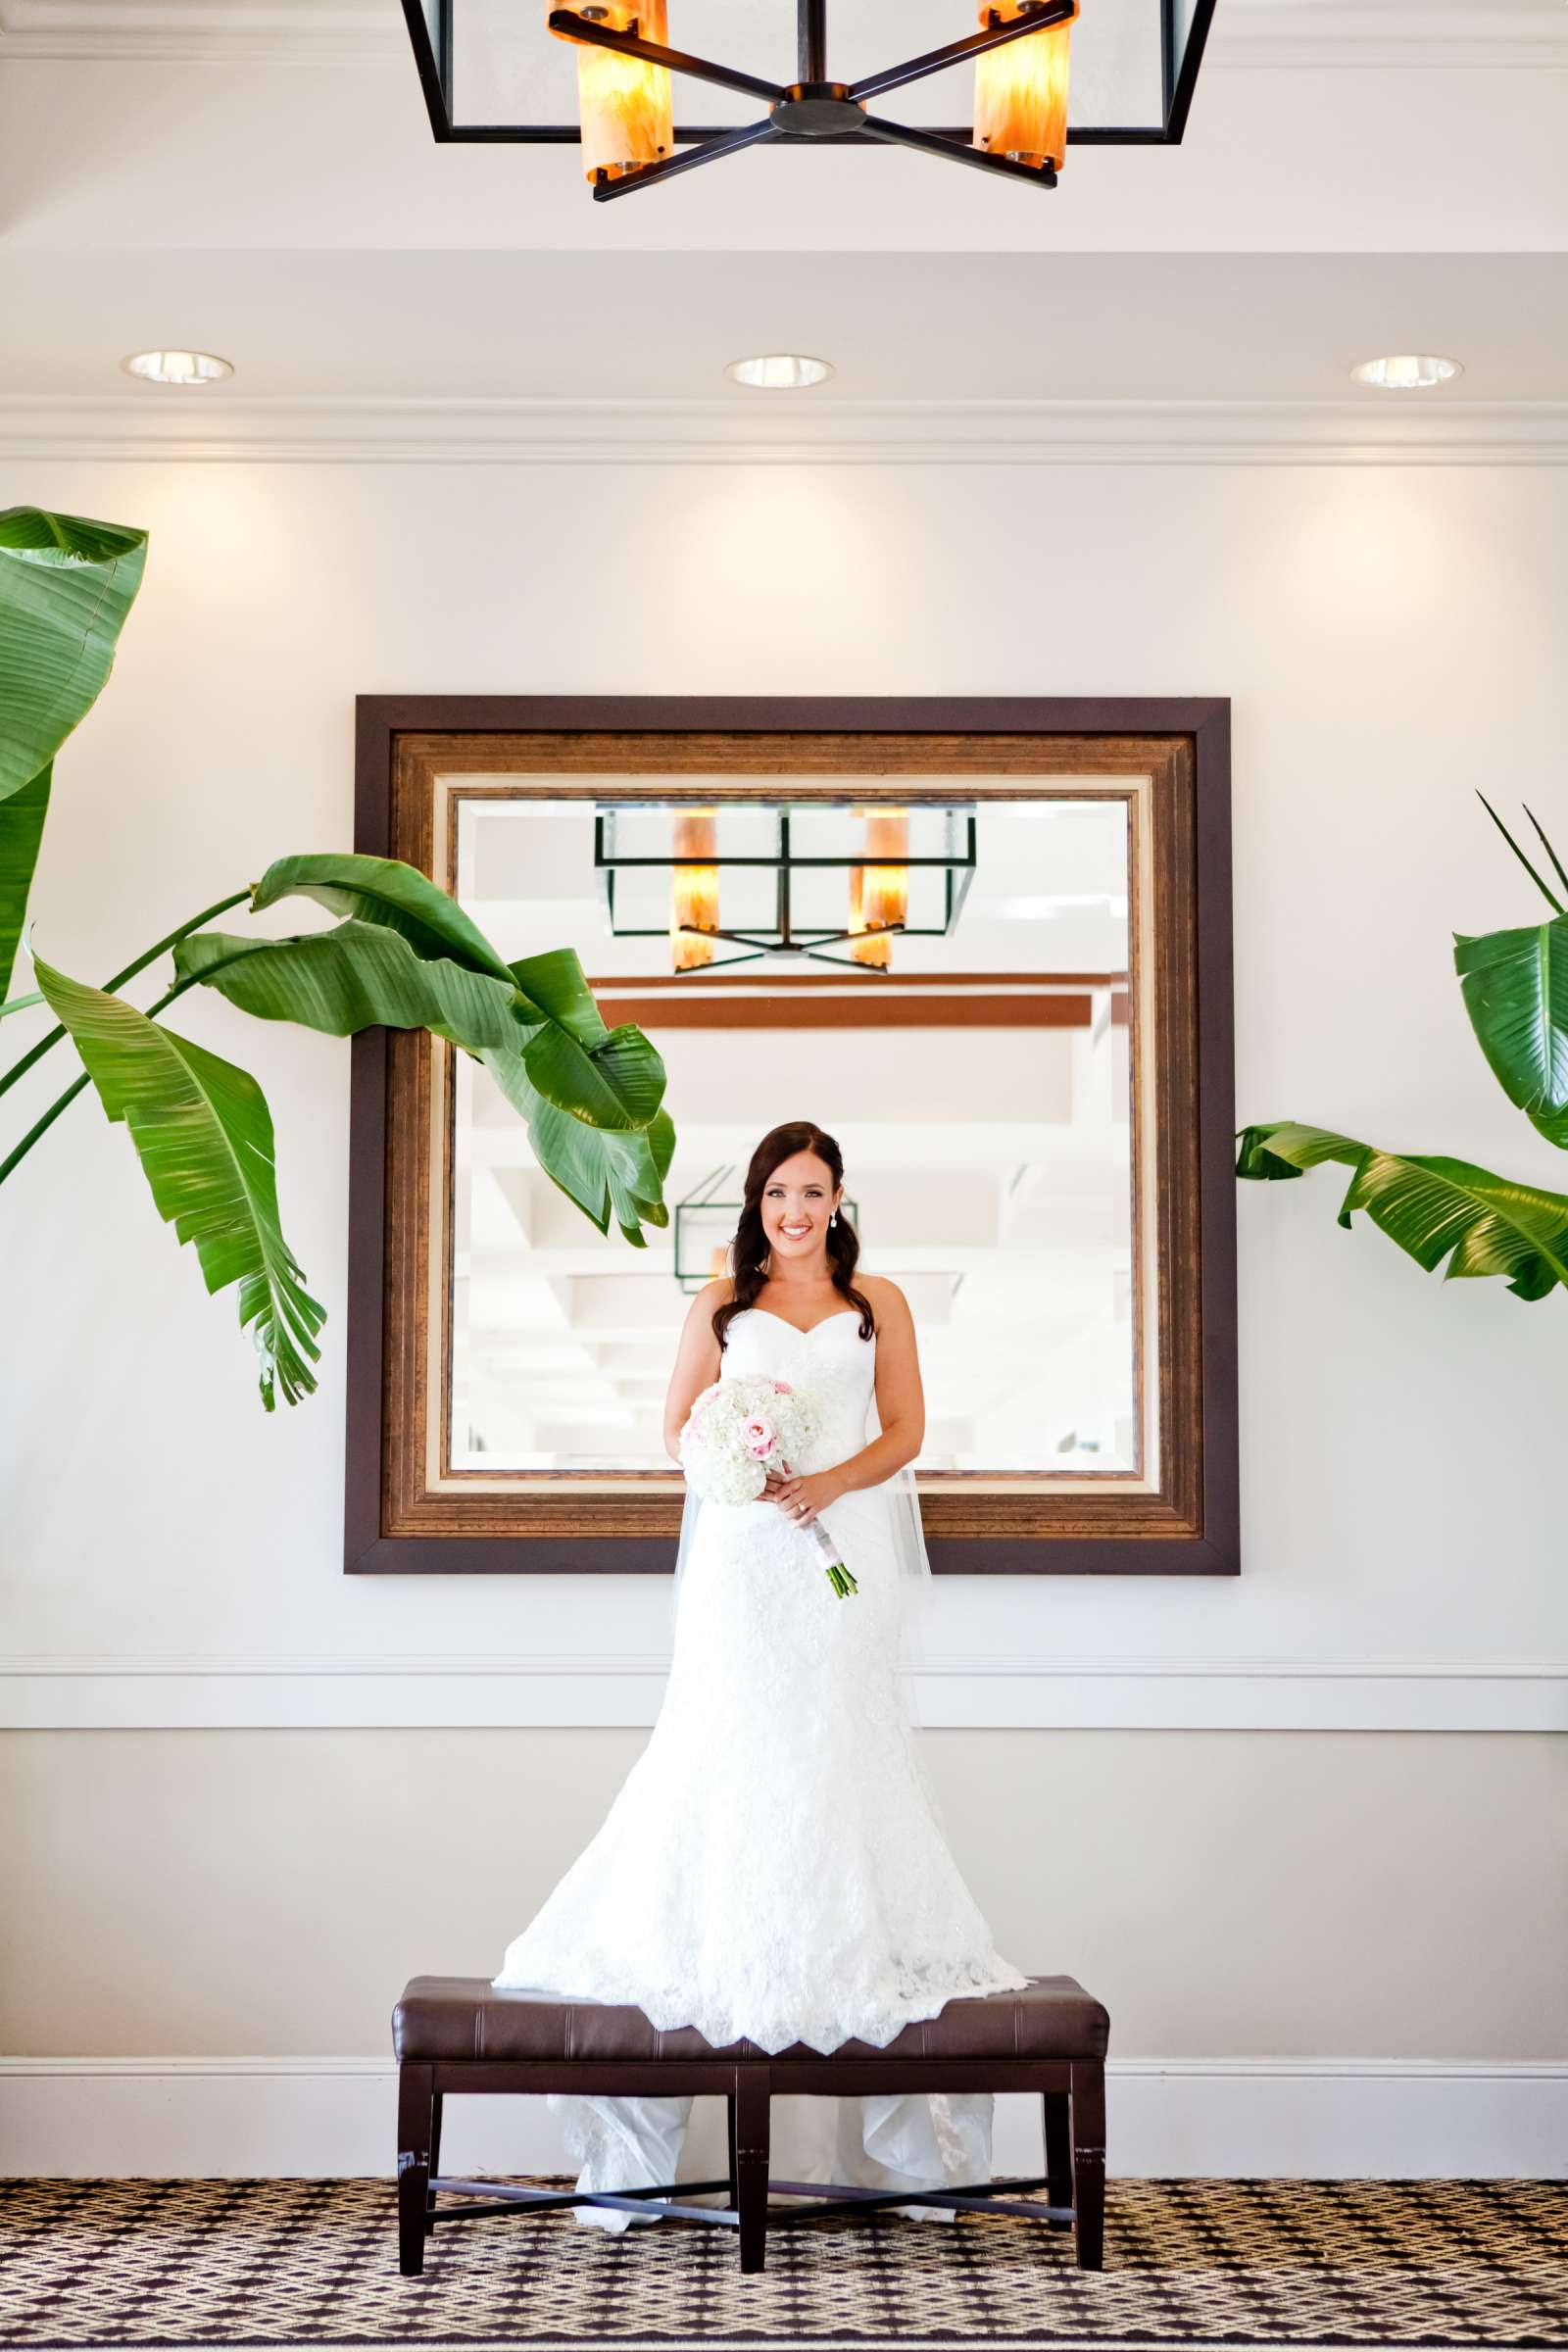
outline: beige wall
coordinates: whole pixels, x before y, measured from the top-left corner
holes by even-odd
[[[927,1735],[951,1836],[1004,1952],[1029,1969],[1078,1974],[1111,2008],[1113,2056],[1178,2058],[1209,2055],[1541,2060],[1568,2054],[1568,1874],[1564,1870],[1568,1747],[1549,1735],[1262,1734],[967,1732]],[[24,2055],[389,2055],[388,2011],[409,1973],[488,1973],[601,1819],[645,1735],[588,1730],[17,1734],[0,1742],[0,1881],[6,1891],[0,2048]]]
[[[1559,644],[1568,472],[1549,465],[212,465],[138,460],[14,463],[0,494],[152,525],[149,576],[111,687],[61,763],[37,889],[38,945],[66,969],[96,976],[283,852],[349,842],[355,691],[1228,693],[1235,699],[1239,1112],[1318,1119],[1406,1149],[1446,1150],[1560,1187],[1568,1180],[1481,1065],[1454,985],[1447,932],[1527,920],[1531,904],[1472,798],[1476,782],[1552,812],[1568,701]],[[275,1112],[287,1230],[331,1317],[319,1397],[266,1417],[233,1314],[156,1219],[124,1138],[83,1102],[8,1185],[7,1318],[27,1348],[0,1413],[3,1694],[20,1729],[2,1740],[0,2053],[120,2057],[388,2055],[387,2012],[410,1971],[488,1972],[598,1822],[644,1732],[483,1728],[485,1706],[546,1707],[577,1675],[591,1726],[666,1648],[663,1579],[343,1577],[341,1571],[347,1052],[204,1004],[180,1007],[191,1035],[257,1071]],[[1563,1300],[1526,1307],[1495,1284],[1430,1281],[1373,1233],[1336,1228],[1339,1178],[1241,1191],[1242,1577],[943,1579],[940,1649],[1036,1677],[1051,1707],[1063,1661],[1089,1660],[1085,1704],[1122,1670],[1156,1729],[1004,1731],[1005,1675],[977,1683],[969,1729],[932,1736],[959,1853],[1004,1947],[1025,1966],[1077,1973],[1109,2002],[1121,2056],[1548,2060],[1568,2050],[1563,1761],[1515,1668],[1560,1682],[1568,1636],[1559,1499]],[[1497,2168],[1552,2170],[1524,2109],[1547,2089],[1495,2088]],[[62,2154],[41,2124],[77,2094],[42,2075],[21,2163],[102,2165],[90,2125]],[[1408,2170],[1419,2119],[1371,2159],[1359,2122],[1340,2130],[1333,2160]],[[229,2112],[191,2164],[274,2162]],[[171,2162],[141,2109],[115,2161],[133,2171]],[[1278,2169],[1278,2144],[1233,2138],[1192,2160]],[[438,1728],[349,1729],[366,1691]],[[1248,1723],[1319,1729],[1217,1730],[1244,1685]],[[610,560],[614,548],[656,551],[658,574]]]

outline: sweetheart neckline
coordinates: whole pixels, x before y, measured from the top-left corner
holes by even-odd
[[[838,1310],[809,1327],[799,1327],[773,1311],[753,1306],[740,1311],[764,1315],[803,1337],[810,1336],[826,1324],[847,1314],[858,1316],[860,1310],[853,1308]]]

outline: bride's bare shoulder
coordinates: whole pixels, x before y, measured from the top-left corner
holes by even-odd
[[[688,1313],[688,1322],[693,1324],[710,1319],[718,1307],[728,1302],[735,1296],[733,1277],[721,1276],[709,1281],[693,1298]]]
[[[879,1326],[886,1322],[890,1325],[906,1324],[912,1321],[907,1299],[899,1285],[886,1276],[864,1275],[857,1277],[856,1286],[869,1298]]]

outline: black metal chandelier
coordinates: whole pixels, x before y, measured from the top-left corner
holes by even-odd
[[[588,0],[548,9],[544,25],[557,44],[517,30],[516,0],[499,17],[500,0],[404,0],[405,13],[436,139],[581,143],[594,198],[611,199],[754,146],[821,144],[900,146],[1038,186],[1055,186],[1067,144],[1180,143],[1216,0],[981,0],[977,29],[854,78],[834,78],[828,56],[827,0],[796,0],[796,79],[784,81],[668,45],[668,12],[728,41],[736,34],[735,10],[709,0]],[[972,120],[963,125],[889,121],[871,108],[882,95],[973,65]],[[707,89],[736,92],[766,107],[759,121],[674,122],[671,76]],[[863,42],[874,19],[892,29],[945,29],[963,0],[867,0],[854,28]],[[576,58],[578,122],[547,119],[568,110],[560,77],[531,53],[560,49]],[[1068,119],[1069,55],[1073,85],[1072,120]]]
[[[618,802],[594,808],[594,865],[611,936],[621,939],[668,938],[672,970],[689,976],[766,958],[828,963],[873,980],[889,976],[895,940],[949,937],[956,928],[977,866],[977,818],[973,803],[922,803],[916,810],[883,805],[757,805],[737,808]],[[833,897],[833,876],[843,876],[843,919],[821,919]],[[919,920],[909,903],[912,879],[932,919]],[[739,894],[744,915],[721,920],[721,895],[733,903]],[[750,829],[745,840],[720,827],[738,815]],[[847,817],[858,839],[830,839],[823,827],[843,829]],[[649,848],[655,830],[669,836]]]

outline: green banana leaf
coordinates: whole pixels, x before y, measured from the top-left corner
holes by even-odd
[[[644,1246],[640,1225],[667,1223],[661,1191],[674,1140],[667,1116],[659,1134],[663,1155],[646,1140],[661,1114],[665,1072],[658,1052],[635,1024],[607,1028],[573,951],[562,950],[500,970],[488,943],[452,900],[410,866],[363,858],[311,860],[313,866],[355,866],[352,899],[363,907],[390,910],[389,923],[353,916],[330,931],[279,941],[251,941],[226,933],[194,933],[174,948],[176,975],[212,986],[246,1012],[345,1036],[369,1025],[427,1028],[488,1060],[492,1054],[507,1097],[528,1121],[531,1144],[546,1172],[607,1233],[612,1213],[634,1246]],[[344,876],[313,872],[302,878],[307,895],[337,905],[349,894]],[[269,869],[278,880],[273,896],[302,886],[296,858]],[[463,963],[433,953],[440,925],[465,950]]]
[[[612,1214],[625,1239],[635,1247],[646,1247],[642,1223],[663,1229],[668,1223],[668,1211],[662,1200],[662,1181],[670,1165],[675,1138],[672,1122],[661,1108],[645,1128],[605,1132],[583,1124],[545,1099],[532,1085],[525,1056],[514,1050],[491,1051],[479,1054],[509,1102],[526,1121],[532,1150],[547,1175],[607,1235]]]
[[[405,938],[421,959],[444,958],[519,988],[515,976],[456,901],[416,868],[402,861],[362,855],[325,853],[291,856],[271,864],[252,892],[252,908],[259,911],[290,896],[306,896],[332,912],[390,929]],[[544,1017],[543,1011],[530,1009],[531,1017]]]
[[[25,919],[27,901],[48,807],[53,765],[48,761],[28,782],[0,802],[0,1004],[5,1000]]]
[[[1510,1102],[1526,1112],[1539,1131],[1559,1149],[1568,1149],[1568,915],[1539,925],[1474,937],[1455,935],[1454,957],[1466,1009],[1486,1058]]]
[[[1338,1161],[1354,1171],[1337,1220],[1348,1229],[1354,1209],[1363,1209],[1377,1226],[1429,1272],[1446,1261],[1445,1279],[1506,1276],[1508,1290],[1527,1300],[1543,1298],[1559,1284],[1568,1285],[1568,1198],[1518,1184],[1472,1164],[1446,1156],[1396,1155],[1321,1128],[1287,1122],[1250,1126],[1241,1133],[1236,1174],[1243,1179],[1288,1181],[1326,1161]]]
[[[632,1023],[608,1029],[574,950],[561,949],[515,961],[509,967],[525,997],[544,1010],[557,1026],[557,1035],[543,1035],[527,1049],[528,1077],[552,1103],[606,1129],[645,1128],[660,1108],[664,1087],[664,1065],[645,1034]],[[592,1066],[592,1082],[579,1061],[575,1049],[585,1049]]]
[[[142,580],[147,532],[29,508],[13,508],[0,514],[0,801],[8,798],[39,774],[91,706],[108,677],[119,633]]]
[[[9,987],[49,799],[51,763],[61,745],[92,705],[109,674],[120,630],[140,586],[146,556],[146,532],[29,508],[0,512],[0,1001]]]
[[[314,854],[275,860],[252,892],[252,907],[260,910],[290,895],[303,895],[357,921],[386,927],[404,939],[420,959],[447,958],[475,972],[509,981],[515,994],[515,1018],[535,1031],[526,1045],[529,1082],[549,1102],[591,1125],[623,1129],[647,1127],[660,1107],[665,1083],[662,1061],[644,1034],[632,1023],[611,1031],[602,1018],[574,950],[558,950],[508,965],[455,900],[407,862],[362,855]]]
[[[522,1050],[529,1082],[549,1103],[578,1122],[596,1130],[627,1132],[646,1129],[660,1109],[666,1080],[662,1058],[644,1032],[630,1023],[606,1033],[602,1043],[588,1052],[561,1027],[549,1022],[534,1029]]]
[[[659,1229],[666,1229],[670,1216],[662,1198],[662,1184],[672,1160],[676,1137],[670,1114],[661,1109],[646,1129],[606,1135],[606,1160],[612,1206],[623,1235],[639,1247],[645,1246],[638,1225],[639,1218]]]
[[[510,984],[444,958],[420,959],[401,933],[353,918],[330,930],[279,940],[253,939],[222,932],[198,932],[177,943],[172,954],[177,978],[210,984],[243,1011],[263,1019],[285,1020],[343,1038],[370,1025],[425,1029],[471,1050],[513,1044],[518,1036],[515,990]]]
[[[519,959],[508,966],[520,993],[587,1049],[602,1043],[610,1033],[591,991],[575,950],[561,949]]]
[[[173,949],[177,977],[211,984],[243,1010],[260,1017],[292,1021],[342,1037],[376,1023],[399,1028],[424,1027],[471,1051],[510,1046],[522,1053],[531,1089],[567,1115],[592,1127],[625,1131],[646,1128],[660,1109],[664,1084],[663,1061],[643,1032],[631,1023],[608,1029],[583,982],[582,991],[593,1018],[592,1031],[574,1004],[569,1013],[579,1034],[598,1034],[588,1049],[511,984],[442,958],[420,959],[405,934],[353,918],[332,930],[271,942],[214,932],[191,934]]]
[[[39,986],[59,1020],[68,1028],[110,1119],[126,1123],[161,1217],[174,1224],[179,1243],[194,1242],[209,1293],[238,1284],[240,1326],[254,1326],[263,1402],[271,1411],[277,1388],[291,1404],[318,1385],[306,1359],[319,1359],[315,1338],[325,1318],[281,1232],[276,1197],[273,1128],[265,1098],[251,1075],[174,1034],[121,1000],[69,978],[34,956]]]

